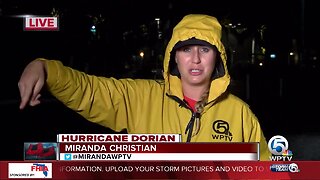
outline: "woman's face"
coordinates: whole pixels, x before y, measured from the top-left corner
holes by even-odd
[[[209,85],[211,81],[211,76],[215,67],[217,52],[216,50],[209,46],[195,45],[189,45],[180,48],[176,50],[176,54],[175,58],[181,77],[182,84],[185,84],[195,86]]]

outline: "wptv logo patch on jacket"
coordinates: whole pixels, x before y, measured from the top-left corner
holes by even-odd
[[[272,155],[270,158],[270,160],[275,161],[291,161],[293,156],[292,151],[287,148],[289,148],[289,144],[286,138],[280,135],[275,135],[277,136],[273,136],[268,142],[268,146],[269,150],[272,154]]]
[[[58,17],[41,17],[33,16],[29,16],[24,18],[24,30],[27,31],[58,31],[59,29]]]

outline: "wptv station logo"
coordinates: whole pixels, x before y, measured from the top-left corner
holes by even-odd
[[[51,17],[33,16],[27,16],[25,17],[24,18],[24,31],[58,31],[59,29],[59,22],[58,17]]]
[[[268,142],[268,146],[269,150],[272,154],[272,155],[270,158],[270,160],[275,161],[291,161],[293,156],[292,151],[289,150],[289,144],[286,138],[280,135],[275,135],[277,136],[273,136]]]

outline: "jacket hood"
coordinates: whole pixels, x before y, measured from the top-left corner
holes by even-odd
[[[198,14],[191,14],[186,16],[174,27],[173,31],[172,36],[168,44],[165,52],[164,63],[164,78],[166,85],[166,91],[169,95],[173,95],[183,99],[182,87],[179,75],[175,72],[172,71],[170,66],[175,63],[173,58],[171,58],[175,53],[176,46],[187,40],[190,42],[194,41],[194,39],[206,42],[211,45],[216,47],[220,55],[220,57],[216,65],[214,75],[212,78],[208,100],[210,102],[218,98],[221,94],[225,92],[230,82],[230,77],[227,69],[226,62],[227,58],[224,46],[221,41],[222,32],[222,28],[220,24],[216,18],[208,15]],[[170,63],[171,59],[173,61]]]

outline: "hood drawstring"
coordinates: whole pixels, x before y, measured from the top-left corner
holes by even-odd
[[[192,115],[190,120],[186,128],[185,133],[186,134],[188,133],[187,137],[187,141],[185,142],[190,142],[191,140],[192,135],[193,137],[193,128],[195,123],[196,125],[196,127],[200,127],[200,126],[196,124],[199,123],[200,123],[200,114],[196,112],[195,111]],[[198,130],[194,131],[197,132],[197,131]]]
[[[209,92],[209,88],[208,90],[204,92],[200,98],[200,100],[195,104],[195,108],[196,112],[193,112],[192,116],[186,128],[185,135],[188,131],[187,142],[190,142],[192,137],[198,134],[200,130],[200,118],[202,113],[203,113],[205,105],[207,104],[208,100]],[[195,125],[195,129],[194,127]]]
[[[187,141],[185,142],[190,142],[192,137],[198,134],[200,130],[200,119],[201,115],[204,110],[204,107],[207,103],[208,102],[209,90],[208,90],[201,96],[200,101],[197,102],[195,106],[196,112],[193,112],[192,108],[189,107],[185,101],[183,101],[177,97],[172,95],[166,94],[168,96],[178,102],[180,107],[184,107],[192,111],[192,115],[187,126],[186,127],[185,134],[189,134],[187,136]],[[195,130],[194,128],[195,125]]]

